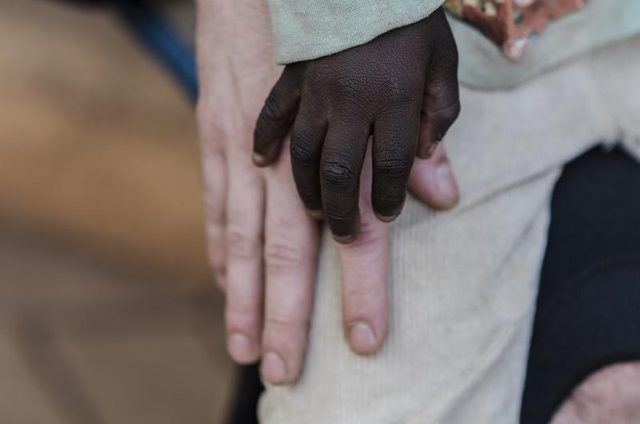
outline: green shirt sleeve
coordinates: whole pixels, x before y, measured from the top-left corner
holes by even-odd
[[[275,47],[276,62],[284,64],[313,59],[331,54],[366,43],[387,31],[414,23],[425,18],[443,4],[445,0],[268,0],[270,10]]]

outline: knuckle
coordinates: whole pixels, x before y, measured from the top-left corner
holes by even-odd
[[[375,170],[377,174],[377,177],[387,180],[403,180],[408,176],[410,163],[408,159],[400,158],[383,157],[376,162]]]
[[[342,161],[334,160],[326,161],[321,168],[321,178],[326,186],[327,189],[335,193],[345,193],[354,191],[357,185],[357,175],[351,167]]]
[[[271,311],[266,314],[265,320],[265,327],[270,328],[279,332],[286,329],[291,328],[293,320],[291,314],[280,311]]]
[[[418,98],[416,94],[418,91],[412,88],[408,81],[404,81],[400,78],[396,77],[397,78],[388,78],[383,81],[381,85],[381,92],[384,94],[386,98],[391,99],[393,104],[406,104],[411,102],[414,98]]]
[[[239,332],[251,333],[253,329],[257,325],[258,317],[258,311],[256,307],[247,303],[235,303],[233,304],[229,304],[225,312],[225,324],[227,331],[232,332],[241,331]]]
[[[258,239],[243,229],[234,226],[230,226],[227,231],[226,237],[227,249],[228,255],[235,258],[244,259],[254,259],[258,255],[260,248],[260,244]]]
[[[283,308],[268,310],[265,319],[265,326],[275,330],[290,330],[297,327],[307,326],[307,319],[300,314],[293,310],[287,310]]]
[[[257,312],[254,306],[247,302],[234,302],[228,304],[225,314],[226,319],[230,323],[243,323],[249,318],[253,318]]]
[[[291,159],[293,163],[301,165],[310,165],[317,164],[319,160],[318,155],[311,149],[306,145],[308,144],[303,137],[299,134],[294,134],[292,141],[290,150],[291,152]]]
[[[359,97],[362,91],[361,85],[357,79],[350,75],[342,75],[335,78],[334,82],[334,87],[335,91],[346,98]]]
[[[264,257],[267,268],[273,270],[292,270],[298,268],[302,263],[302,253],[300,249],[289,244],[278,242],[268,242],[265,246]]]

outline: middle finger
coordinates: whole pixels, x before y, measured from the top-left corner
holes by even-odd
[[[387,288],[389,253],[389,225],[377,219],[371,205],[371,190],[372,170],[371,149],[368,150],[362,173],[359,201],[362,218],[360,234],[352,244],[338,245],[338,252],[341,264],[342,275],[343,319],[346,334],[352,349],[359,354],[372,354],[380,348],[387,332],[388,298]]]
[[[264,354],[261,367],[263,377],[268,381],[275,384],[292,383],[297,379],[302,366],[307,340],[308,324],[312,306],[313,288],[316,272],[318,234],[317,223],[306,213],[302,203],[296,194],[292,176],[289,154],[284,154],[282,158],[273,168],[265,169],[267,193],[265,231],[265,268],[266,272],[265,321],[262,344]]]

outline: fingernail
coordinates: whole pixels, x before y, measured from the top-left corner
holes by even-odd
[[[437,166],[436,171],[436,186],[441,197],[447,204],[455,204],[458,200],[458,190],[450,164],[446,160]]]
[[[323,218],[323,211],[321,210],[307,210],[308,213],[313,219],[318,220],[322,220]]]
[[[399,212],[395,214],[390,216],[380,215],[382,214],[375,213],[376,216],[380,221],[388,223],[394,220],[398,217],[400,213]]]
[[[355,238],[355,235],[343,235],[345,236],[336,235],[334,234],[333,236],[334,240],[338,242],[338,243],[345,244],[351,243]]]
[[[266,160],[265,156],[262,155],[254,152],[252,155],[252,159],[255,165],[262,166],[266,164]]]
[[[357,353],[372,353],[376,347],[376,340],[372,328],[367,324],[360,321],[352,324],[349,329],[349,339],[352,349]]]
[[[236,362],[244,364],[256,361],[257,357],[257,353],[254,345],[248,337],[240,333],[232,333],[228,339],[228,350],[230,355]]]
[[[267,352],[264,356],[262,360],[261,367],[261,373],[263,378],[269,382],[273,384],[279,384],[283,383],[286,377],[286,370],[284,362],[278,354],[274,352]]]

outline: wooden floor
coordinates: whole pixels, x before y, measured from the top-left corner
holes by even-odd
[[[46,0],[0,0],[0,269],[0,423],[222,423],[232,384],[233,370],[224,350],[220,295],[213,287],[205,261],[197,143],[192,107],[177,86],[138,48],[108,12],[82,10]]]

